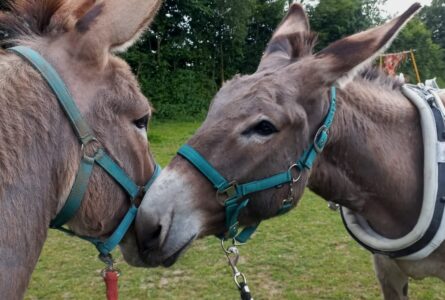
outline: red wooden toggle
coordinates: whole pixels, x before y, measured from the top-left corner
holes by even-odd
[[[104,281],[106,285],[106,290],[107,300],[118,300],[118,284],[119,272],[116,270],[105,270],[103,275]]]

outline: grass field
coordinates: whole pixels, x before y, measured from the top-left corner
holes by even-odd
[[[380,299],[378,283],[375,279],[370,255],[351,240],[343,228],[338,214],[327,209],[327,203],[307,190],[299,207],[287,215],[263,223],[251,242],[240,249],[242,256],[238,267],[246,274],[255,299]],[[115,253],[122,275],[120,281],[120,295],[122,299],[239,299],[224,256],[216,239],[211,237],[197,242],[175,266],[170,269],[137,269],[126,266],[119,253]],[[26,299],[104,299],[104,286],[99,274],[103,266],[96,258],[97,254],[94,248],[85,242],[51,231],[26,295]],[[152,147],[157,160],[165,166],[181,144],[192,134],[199,124],[192,122],[155,122],[152,126],[150,137]],[[445,285],[434,279],[428,279],[423,281],[410,283],[411,299],[445,299]]]

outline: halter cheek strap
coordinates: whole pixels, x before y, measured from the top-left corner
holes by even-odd
[[[287,184],[291,185],[299,180],[304,169],[310,170],[318,154],[322,152],[328,141],[329,133],[336,111],[336,88],[332,87],[330,91],[330,107],[326,117],[322,125],[318,130],[311,145],[296,162],[286,171],[267,178],[242,184],[233,181],[229,181],[223,176],[197,151],[192,147],[188,145],[183,145],[177,153],[188,161],[208,179],[216,190],[218,198],[225,198],[224,204],[226,216],[225,224],[226,228],[226,233],[221,237],[224,239],[233,239],[239,243],[245,243],[257,229],[260,223],[244,228],[239,234],[239,217],[241,212],[248,204],[250,200],[246,196],[259,192]],[[293,201],[284,201],[276,215],[287,213],[294,205]],[[298,177],[294,176],[294,168],[298,171]]]
[[[17,54],[28,62],[33,68],[39,72],[56,96],[72,127],[81,144],[82,152],[82,156],[79,168],[72,188],[64,206],[55,218],[50,222],[50,227],[74,235],[76,234],[62,226],[72,219],[78,211],[85,196],[94,165],[96,164],[102,168],[129,195],[131,200],[131,205],[128,211],[119,225],[109,238],[105,240],[82,236],[78,237],[89,241],[94,244],[102,256],[108,256],[113,249],[117,246],[124,236],[133,222],[137,212],[137,208],[134,202],[137,198],[147,191],[158,176],[161,169],[157,164],[152,177],[144,187],[138,186],[114,160],[100,147],[91,157],[87,155],[84,150],[90,144],[94,142],[98,143],[93,132],[82,116],[79,110],[71,96],[65,84],[56,71],[39,53],[27,47],[19,46],[8,49],[8,50]]]

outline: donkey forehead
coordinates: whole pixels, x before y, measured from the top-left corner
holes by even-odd
[[[91,105],[98,105],[112,110],[116,113],[131,113],[136,112],[147,113],[151,113],[151,108],[148,101],[139,89],[139,85],[128,64],[119,57],[111,56],[107,63],[107,65],[101,68],[89,65],[83,61],[79,60],[67,53],[55,47],[48,55],[69,85],[70,91],[81,109],[82,110],[88,110]]]
[[[132,72],[130,66],[122,59],[118,57],[113,57],[110,60],[110,66],[111,70],[110,75],[110,82],[107,83],[117,87],[119,97],[116,98],[125,105],[139,109],[152,110],[147,99],[142,93],[138,82],[136,78]]]
[[[260,114],[264,114],[272,116],[277,115],[287,114],[297,107],[296,99],[298,99],[300,90],[299,85],[295,82],[287,75],[285,70],[271,73],[263,72],[253,74],[248,76],[238,77],[226,83],[217,94],[213,101],[209,111],[209,117],[214,118],[224,118],[229,119],[237,117],[246,117]]]

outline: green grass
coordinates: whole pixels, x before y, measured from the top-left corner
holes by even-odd
[[[344,229],[338,214],[328,210],[326,202],[307,191],[298,208],[287,215],[263,223],[250,243],[240,249],[242,256],[238,267],[246,274],[255,299],[380,299],[379,287],[375,278],[370,254],[353,242]],[[233,283],[225,258],[216,239],[210,237],[197,242],[175,266],[169,269],[138,269],[129,267],[124,263],[120,254],[116,252],[118,264],[122,271],[120,282],[120,299],[238,299],[238,295]],[[77,239],[67,237],[57,232],[51,231],[27,292],[26,299],[104,299],[104,289],[102,280],[99,275],[103,266],[96,258],[97,254],[92,246]],[[151,147],[160,163],[165,166],[178,148],[199,126],[198,122],[155,122],[150,133]],[[410,283],[411,299],[445,299],[444,285],[436,279],[428,279],[423,281]]]

